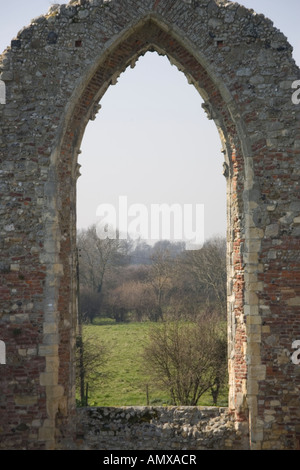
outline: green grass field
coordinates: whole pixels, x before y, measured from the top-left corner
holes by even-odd
[[[158,406],[171,404],[170,399],[164,392],[155,389],[145,374],[141,357],[148,330],[151,326],[151,322],[139,323],[127,323],[117,324],[112,321],[99,321],[98,324],[84,326],[84,334],[92,334],[101,341],[105,342],[109,350],[109,360],[107,366],[107,370],[109,373],[109,379],[96,390],[89,393],[89,406],[139,406],[154,405]],[[212,406],[212,400],[210,394],[206,394],[201,397],[199,405],[208,406]],[[227,394],[226,391],[220,398],[218,406],[227,406]],[[148,404],[146,389],[148,383]]]

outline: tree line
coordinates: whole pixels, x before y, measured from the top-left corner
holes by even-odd
[[[184,243],[161,241],[151,245],[139,240],[99,239],[95,225],[78,233],[79,288],[79,321],[81,328],[83,323],[93,323],[96,317],[112,318],[117,322],[148,321],[152,324],[149,335],[145,340],[144,351],[142,359],[146,370],[151,372],[148,380],[167,391],[174,405],[195,406],[205,392],[210,391],[215,405],[221,389],[226,382],[227,372],[226,295],[226,240],[222,238],[214,238],[206,242],[201,249],[192,251],[185,249]],[[88,340],[84,345],[80,333],[77,340],[78,362],[78,377],[82,405],[87,403],[87,383],[92,383],[106,379],[100,365],[105,365],[109,354],[104,344],[97,344],[96,350]]]
[[[226,243],[224,238],[214,238],[205,243],[201,250],[185,250],[185,244],[180,242],[160,241],[151,246],[142,241],[110,239],[101,239],[97,236],[96,225],[78,233],[79,272],[79,313],[84,323],[93,323],[95,317],[111,317],[117,322],[132,321],[156,321],[172,317],[188,316],[193,317],[201,310],[219,311],[220,317],[226,318]]]

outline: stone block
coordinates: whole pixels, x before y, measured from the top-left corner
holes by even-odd
[[[247,316],[246,323],[248,325],[260,325],[262,324],[262,320],[261,316],[257,315],[250,315],[252,316]]]
[[[250,375],[252,380],[262,381],[266,379],[266,366],[264,365],[250,365],[249,367]]]
[[[300,306],[300,296],[296,296],[287,300],[287,304],[290,306]]]
[[[277,223],[266,226],[265,235],[266,238],[273,237],[277,237],[279,232],[279,225]]]
[[[14,398],[14,399],[16,406],[20,406],[20,407],[24,406],[24,407],[36,405],[38,398],[37,396],[25,395],[16,395]]]

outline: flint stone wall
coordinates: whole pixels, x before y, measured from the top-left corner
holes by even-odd
[[[82,408],[77,411],[77,434],[74,448],[80,450],[216,450],[247,450],[249,446],[248,434],[244,429],[237,426],[227,408],[201,407],[122,407],[118,408]]]
[[[204,100],[203,106],[209,119],[213,119],[219,131],[227,182],[228,244],[227,254],[228,292],[229,408],[237,422],[249,426],[251,449],[300,449],[300,366],[291,360],[294,342],[300,339],[300,201],[299,187],[300,167],[300,106],[292,103],[293,83],[300,78],[300,72],[293,59],[291,46],[270,20],[236,3],[219,0],[74,0],[66,5],[56,5],[18,33],[0,59],[0,341],[5,342],[6,364],[1,366],[0,385],[0,448],[55,449],[63,437],[76,434],[75,383],[75,339],[77,324],[76,182],[79,175],[78,154],[86,125],[98,113],[101,99],[108,87],[117,83],[118,76],[146,52],[164,54],[182,71]]]

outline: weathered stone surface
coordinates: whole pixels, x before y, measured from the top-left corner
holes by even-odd
[[[118,408],[82,408],[78,410],[77,421],[77,433],[76,438],[70,448],[78,450],[183,450],[246,450],[249,446],[248,435],[236,426],[233,418],[226,408],[184,407],[122,407]]]
[[[228,297],[230,410],[238,423],[249,425],[250,446],[254,449],[295,449],[300,447],[300,414],[299,405],[300,367],[291,360],[293,342],[300,338],[299,306],[300,266],[299,242],[300,106],[292,102],[293,84],[300,79],[300,72],[292,57],[292,48],[271,21],[235,3],[218,0],[142,0],[135,2],[128,0],[73,0],[67,5],[52,6],[47,14],[34,20],[17,35],[0,58],[1,79],[0,85],[0,339],[6,345],[6,365],[0,366],[1,414],[0,448],[54,448],[60,445],[58,436],[74,436],[75,416],[74,379],[74,339],[76,327],[76,182],[78,175],[77,158],[86,125],[93,118],[104,93],[120,74],[141,55],[151,50],[165,55],[181,69],[203,97],[208,117],[214,120],[220,132],[225,160],[228,202]]]

